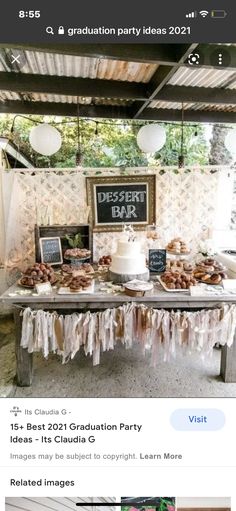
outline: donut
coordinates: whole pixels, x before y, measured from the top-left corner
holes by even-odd
[[[222,281],[222,277],[218,274],[215,274],[211,275],[211,276],[209,280],[210,281],[215,284],[217,284],[221,282]]]

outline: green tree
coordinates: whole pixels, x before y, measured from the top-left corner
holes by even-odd
[[[177,124],[165,124],[167,135],[166,143],[162,150],[151,157],[141,152],[137,145],[136,137],[140,126],[144,124],[130,121],[110,120],[91,120],[80,119],[82,140],[83,162],[83,167],[96,167],[119,166],[123,167],[138,166],[145,166],[149,164],[172,165],[178,165],[178,157],[180,153],[181,139],[181,126]],[[13,134],[11,131],[14,115],[0,115],[0,134],[7,137],[11,136],[13,140],[22,152],[30,159],[36,167],[56,167],[67,168],[76,166],[76,152],[78,144],[77,125],[76,119],[71,118],[47,117],[47,121],[57,127],[61,131],[63,143],[59,152],[49,158],[45,157],[34,152],[29,143],[29,132],[34,124],[29,119],[19,116],[15,118]],[[184,149],[186,165],[201,164],[206,164],[208,160],[208,150],[204,135],[204,128],[200,124],[196,126],[184,125]],[[40,116],[31,116],[35,121],[43,122],[44,118]]]
[[[185,162],[185,165],[194,165],[198,164],[200,165],[207,164],[208,160],[208,150],[207,143],[204,136],[204,126],[199,124],[200,125],[194,126],[184,125],[184,141],[183,150]],[[155,158],[159,160],[162,165],[170,166],[171,165],[178,165],[178,157],[181,151],[181,126],[178,124],[174,125],[166,124],[166,143],[159,153],[155,154]]]

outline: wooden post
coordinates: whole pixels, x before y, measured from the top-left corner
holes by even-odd
[[[225,383],[236,383],[236,331],[234,335],[234,340],[233,344],[230,348],[226,346],[222,347],[221,356],[221,368],[220,373]]]
[[[21,310],[14,308],[14,317],[16,332],[16,340],[15,344],[16,362],[17,366],[16,371],[16,378],[18,386],[23,387],[31,386],[32,382],[33,364],[33,354],[29,353],[27,349],[20,347],[21,342],[22,318],[20,314]]]

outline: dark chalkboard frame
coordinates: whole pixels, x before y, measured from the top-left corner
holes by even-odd
[[[61,241],[60,237],[44,237],[39,239],[40,246],[41,260],[43,264],[45,262],[44,258],[43,245],[44,242],[50,240],[57,240],[58,242],[58,252],[60,255],[56,261],[50,262],[50,266],[62,264],[63,262],[62,250]]]
[[[134,175],[124,176],[120,175],[118,176],[90,177],[86,177],[87,199],[90,210],[90,223],[93,231],[97,232],[120,231],[123,229],[124,219],[120,219],[115,223],[103,223],[98,221],[98,216],[96,200],[96,187],[103,185],[105,186],[114,185],[114,187],[118,185],[127,187],[130,183],[131,187],[135,184],[146,184],[147,199],[146,218],[141,222],[132,222],[132,218],[125,223],[134,225],[135,230],[145,230],[146,226],[152,224],[156,223],[156,175]]]
[[[166,267],[167,252],[166,249],[149,249],[148,265],[150,272],[155,273],[161,273],[165,271]],[[152,258],[155,254],[156,253],[160,253],[165,261],[165,264],[162,270],[159,270],[152,265]]]

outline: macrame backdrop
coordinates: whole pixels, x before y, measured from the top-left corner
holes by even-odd
[[[121,169],[95,169],[34,169],[30,170],[18,169],[1,172],[2,205],[0,209],[1,225],[1,258],[8,272],[13,277],[17,269],[22,270],[34,260],[34,223],[45,224],[69,224],[88,223],[89,210],[86,195],[86,176],[107,176],[124,174]],[[155,169],[135,168],[126,169],[124,175],[143,174],[147,173],[156,175],[156,220],[163,243],[167,243],[173,236],[180,235],[194,248],[203,235],[203,225],[211,230],[214,224],[217,206],[217,199],[219,185],[220,167],[191,168],[178,170],[173,167]],[[119,233],[105,233],[94,233],[94,260],[98,259],[104,252],[109,253],[114,251]],[[139,232],[138,236],[144,238],[144,233]]]

